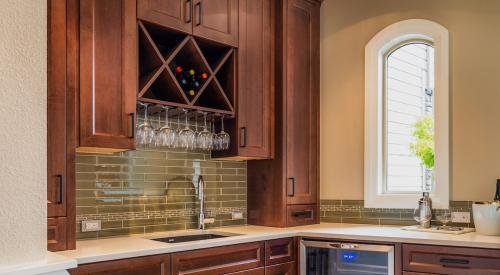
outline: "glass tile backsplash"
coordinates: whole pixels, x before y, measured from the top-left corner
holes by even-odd
[[[209,152],[196,151],[151,149],[138,149],[134,151],[118,153],[112,155],[102,154],[77,154],[76,163],[76,171],[77,239],[91,239],[152,232],[196,228],[199,207],[193,180],[195,171],[202,174],[206,183],[205,197],[206,201],[206,217],[215,217],[215,223],[206,227],[215,227],[246,224],[246,162],[211,160]],[[81,220],[101,220],[102,231],[81,233]],[[244,218],[232,219],[233,213],[242,213]]]

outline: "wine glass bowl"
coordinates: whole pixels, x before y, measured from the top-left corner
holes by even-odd
[[[179,133],[179,147],[185,149],[194,149],[193,147],[195,143],[195,131],[194,131],[189,127],[188,120],[188,112],[190,112],[186,109],[183,109],[183,110],[185,117],[185,126]]]
[[[158,131],[157,137],[156,140],[156,146],[163,147],[171,148],[175,145],[177,137],[177,131],[170,126],[169,119],[169,110],[171,107],[166,106],[162,106],[162,109],[165,110],[165,123]]]
[[[203,112],[204,120],[204,127],[202,131],[198,133],[197,140],[197,146],[199,149],[206,150],[210,150],[212,146],[212,133],[208,130],[207,123],[207,112]]]
[[[137,126],[136,137],[135,142],[136,140],[136,145],[143,146],[147,147],[148,146],[152,145],[155,138],[156,133],[154,127],[149,123],[148,118],[148,109],[149,103],[145,103],[139,102],[139,106],[140,105],[144,107],[144,118],[142,123]]]
[[[448,228],[450,227],[446,225],[450,222],[451,222],[451,214],[450,210],[449,210],[445,209],[447,210],[442,210],[437,213],[436,214],[436,219],[443,225],[438,228],[444,230],[450,229]]]
[[[219,138],[220,146],[220,150],[225,150],[229,149],[230,143],[230,137],[228,133],[224,131],[224,119],[225,115],[222,115],[221,118],[221,132],[218,134]]]

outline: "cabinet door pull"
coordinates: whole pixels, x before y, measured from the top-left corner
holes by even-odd
[[[135,137],[135,113],[130,113],[131,119],[131,135],[129,137],[130,139],[134,139]]]
[[[63,175],[56,175],[56,176],[59,180],[58,182],[59,192],[58,201],[57,199],[56,204],[62,204],[64,200],[64,180]]]
[[[288,195],[289,197],[293,197],[295,194],[295,178],[291,177],[292,178],[288,178]]]
[[[454,264],[463,265],[467,265],[471,262],[469,260],[465,259],[461,259],[445,258],[441,258],[440,261],[440,263],[445,264]]]
[[[197,2],[199,3],[196,3],[195,7],[197,15],[197,19],[196,26],[198,26],[202,24],[202,2]]]
[[[246,147],[247,145],[247,129],[246,127],[242,127],[241,129],[240,127],[240,147]]]
[[[186,9],[186,23],[191,23],[192,21],[192,0],[187,0],[186,3],[187,8]]]
[[[305,211],[301,211],[293,212],[292,215],[294,217],[311,218],[312,218],[313,214],[313,210],[303,210]]]

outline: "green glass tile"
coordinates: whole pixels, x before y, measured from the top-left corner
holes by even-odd
[[[191,202],[196,200],[198,199],[194,196],[167,196],[167,203],[174,203]]]
[[[204,154],[199,153],[195,153],[177,152],[168,152],[167,155],[167,159],[172,160],[191,160],[196,159],[205,160],[206,158]]]
[[[167,173],[171,175],[176,174],[186,175],[190,175],[194,173],[194,169],[192,168],[174,167],[167,167]]]
[[[145,231],[146,233],[159,232],[166,231],[181,230],[185,230],[186,228],[185,224],[167,224],[165,225],[157,225],[145,226]]]
[[[100,189],[96,190],[96,196],[99,197],[119,197],[138,196],[143,196],[145,192],[144,193],[144,189]]]
[[[101,229],[119,228],[122,228],[122,221],[120,220],[116,220],[114,221],[101,221]]]
[[[246,177],[247,174],[247,170],[245,169],[237,169],[237,175],[245,175]]]
[[[157,225],[165,224],[167,223],[165,218],[149,218],[147,219],[141,219],[127,220],[123,220],[123,227],[134,227],[138,226]]]
[[[246,207],[246,201],[224,201],[222,202],[221,203],[221,207]]]
[[[97,158],[96,156],[81,154],[82,153],[77,153],[75,160],[76,163],[79,164],[96,164],[97,162]]]
[[[97,214],[97,207],[87,207],[79,206],[77,203],[76,211],[76,215],[82,215]]]
[[[147,205],[154,204],[162,204],[166,203],[166,198],[164,197],[126,197],[128,198],[123,198],[123,204],[149,204]]]
[[[131,166],[127,167],[128,172],[139,173],[166,173],[167,169],[166,167],[156,166]]]
[[[76,192],[76,197],[79,198],[87,198],[92,197],[92,198],[97,196],[97,190],[85,190],[77,189]]]
[[[221,181],[246,181],[247,179],[247,177],[243,175],[221,175]]]
[[[240,219],[236,220],[224,220],[220,221],[222,227],[223,226],[231,226],[242,225],[246,224],[246,220],[244,219]]]
[[[76,205],[81,206],[94,206],[113,205],[122,205],[122,198],[76,198]]]
[[[76,239],[80,240],[84,240],[97,239],[98,235],[98,232],[80,232],[80,230],[76,232]]]
[[[178,217],[167,217],[167,224],[178,224],[193,223],[198,222],[198,216],[180,216]]]
[[[166,187],[166,182],[164,181],[146,181],[148,182],[140,181],[127,181],[123,182],[123,187],[126,188],[145,189],[165,189]]]
[[[134,151],[130,151],[126,152],[124,156],[125,156],[133,158],[139,158],[158,159],[166,159],[167,154],[165,152],[157,151],[148,151],[140,150],[136,150]]]
[[[349,206],[359,206],[363,207],[364,205],[364,201],[360,200],[342,200],[341,203],[342,205]]]
[[[361,212],[361,217],[364,218],[370,218],[389,219],[399,219],[400,217],[400,213],[398,212]]]
[[[144,227],[131,227],[129,228],[118,228],[112,229],[102,230],[98,232],[98,237],[101,238],[111,237],[118,236],[136,234],[143,234],[144,232]]]
[[[239,168],[246,169],[246,161],[220,161],[222,169],[223,168]]]
[[[133,160],[126,157],[107,156],[99,156],[97,159],[97,163],[100,164],[112,164],[127,165],[131,165]]]
[[[98,206],[98,213],[114,213],[133,212],[143,212],[144,210],[144,206],[142,205],[124,205],[122,206]]]
[[[169,203],[167,204],[159,204],[149,205],[145,205],[145,211],[159,211],[174,210],[178,210],[185,209],[186,207],[184,203]]]
[[[76,173],[76,180],[78,181],[82,180],[85,181],[92,180],[96,180],[97,178],[96,174],[94,173]]]
[[[216,161],[203,161],[201,162],[200,163],[200,167],[203,168],[221,168],[221,163]],[[193,161],[188,161],[189,166],[192,167],[192,165]]]
[[[223,195],[224,194],[246,194],[246,188],[224,188],[226,189],[221,189]]]

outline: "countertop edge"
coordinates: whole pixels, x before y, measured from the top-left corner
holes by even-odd
[[[38,261],[33,262],[14,265],[0,268],[0,274],[18,275],[33,274],[42,274],[63,271],[73,268],[77,267],[77,260],[63,256],[57,253],[47,251],[45,259]]]

